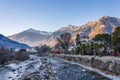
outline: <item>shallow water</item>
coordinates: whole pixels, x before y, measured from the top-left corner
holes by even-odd
[[[58,60],[54,59],[46,58],[52,65],[53,68],[54,66],[55,72],[56,73],[54,79],[51,80],[110,80],[96,73],[85,69],[77,65],[73,64],[72,64]],[[39,70],[37,69],[42,65],[41,62],[41,57],[39,57],[32,55],[30,60],[27,60],[23,62],[16,63],[12,63],[3,67],[0,68],[0,80],[22,80],[23,75],[26,75],[32,73]],[[29,67],[28,67],[29,65],[33,65]],[[42,80],[44,80],[43,78]],[[48,78],[47,80],[49,80]]]

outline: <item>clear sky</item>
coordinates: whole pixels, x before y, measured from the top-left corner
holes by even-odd
[[[50,31],[54,31],[58,29],[63,26],[63,27],[69,25],[69,24],[76,25],[82,25],[90,21],[96,20],[97,19],[105,15],[116,17],[119,17],[120,19],[120,0],[0,0],[0,33],[7,36],[16,33],[20,32],[29,28],[31,28],[39,30]]]

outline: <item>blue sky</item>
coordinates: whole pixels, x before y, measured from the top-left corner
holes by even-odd
[[[62,27],[66,26],[70,24],[75,25],[82,25],[90,21],[96,20],[97,19],[105,15],[116,17],[119,17],[120,19],[120,0],[0,0],[0,33],[7,36],[16,33],[20,32],[29,28],[31,28],[39,30],[50,31],[54,31]]]

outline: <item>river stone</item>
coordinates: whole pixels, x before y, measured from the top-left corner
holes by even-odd
[[[10,79],[13,77],[10,77],[12,76],[8,77]]]
[[[116,62],[114,66],[115,68],[115,72],[118,74],[120,74],[120,62]]]
[[[74,61],[77,62],[79,62],[79,58],[77,57],[75,57]]]
[[[36,80],[41,80],[40,76],[36,74],[39,74],[39,72],[35,72],[30,74],[26,76],[25,76],[23,80],[33,80],[31,79]]]
[[[114,67],[115,63],[113,62],[112,61],[109,65],[108,69],[110,70],[108,71],[114,72]]]
[[[24,80],[31,80],[31,78],[24,78]]]

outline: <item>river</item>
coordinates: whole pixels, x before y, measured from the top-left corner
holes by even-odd
[[[89,70],[83,68],[75,64],[72,64],[59,60],[46,57],[40,57],[33,55],[31,55],[29,60],[23,61],[17,61],[4,66],[5,67],[0,67],[0,80],[111,80],[109,79],[108,79],[96,73]]]

